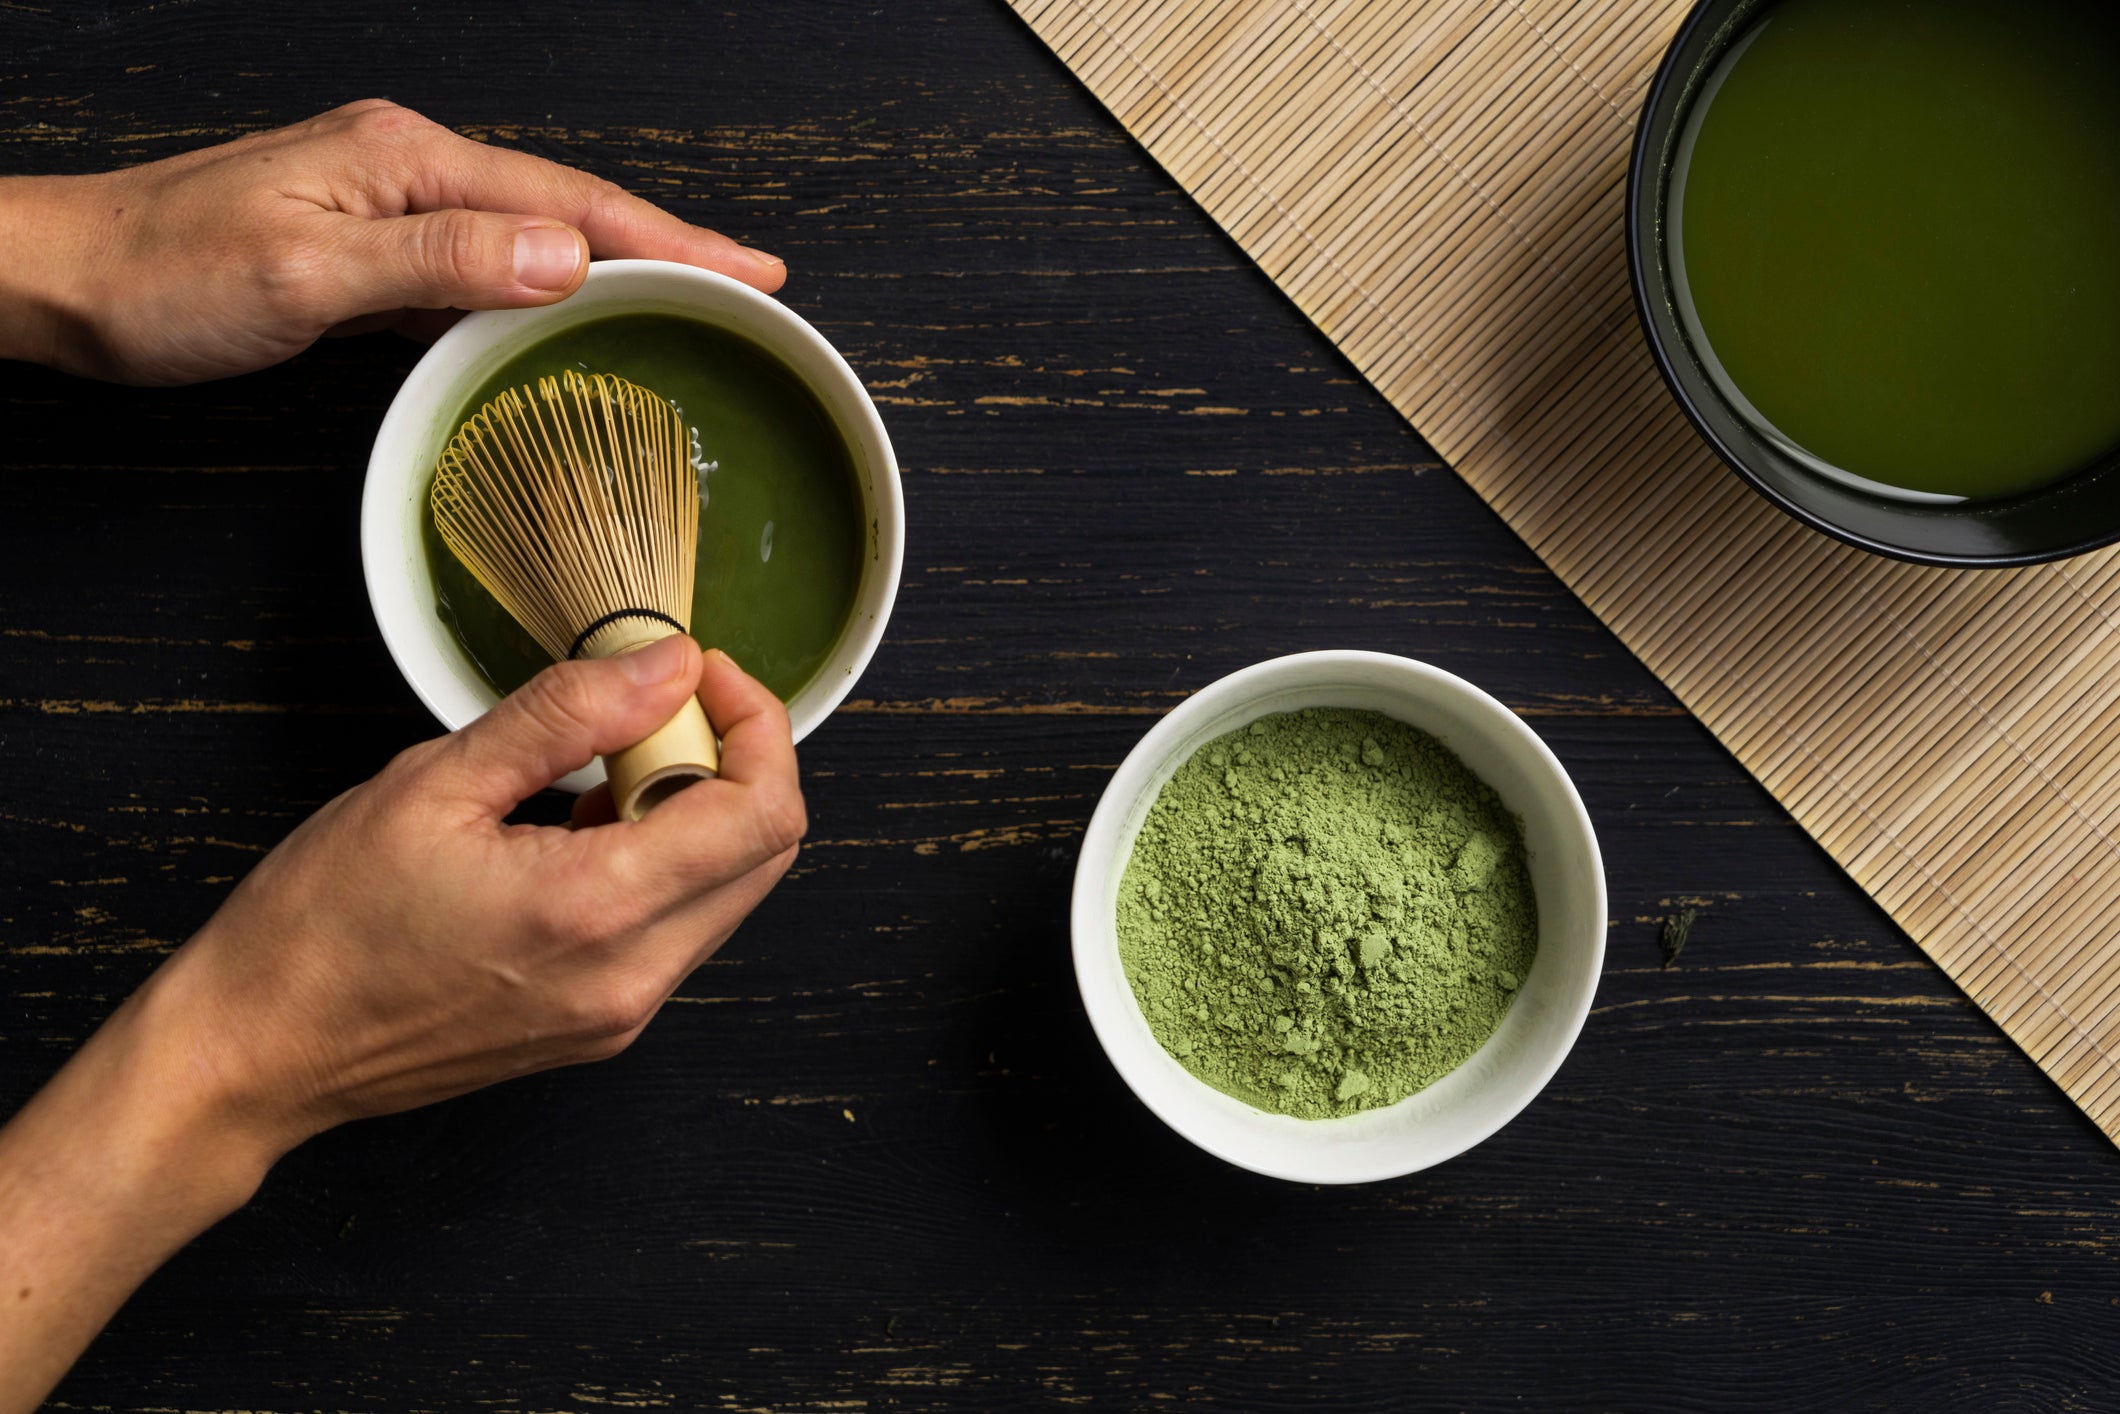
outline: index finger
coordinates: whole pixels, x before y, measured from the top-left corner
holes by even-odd
[[[431,142],[412,144],[407,167],[400,173],[413,210],[437,210],[455,207],[556,219],[577,227],[588,241],[593,257],[667,259],[706,268],[772,293],[784,283],[787,270],[783,261],[707,228],[695,226],[604,179],[529,154],[480,143],[435,124]]]
[[[724,746],[720,778],[741,784],[796,783],[798,768],[790,721],[785,706],[772,691],[743,671],[725,651],[711,647],[702,654],[702,673],[697,691],[700,701]]]
[[[622,822],[583,832],[577,837],[613,868],[623,871],[644,895],[672,908],[744,874],[797,846],[808,826],[787,710],[770,690],[744,673],[724,652],[709,649],[705,656],[697,695],[722,742],[721,774],[669,797],[638,822]]]

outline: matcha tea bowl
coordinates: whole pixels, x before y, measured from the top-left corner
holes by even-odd
[[[2120,539],[2120,86],[2120,11],[2106,0],[2044,0],[2021,6],[1966,0],[1699,0],[1670,44],[1637,121],[1626,196],[1626,236],[1637,310],[1650,350],[1680,408],[1721,458],[1763,497],[1803,523],[1870,551],[1944,567],[2004,567],[2074,555]]]
[[[387,647],[415,693],[452,730],[473,720],[551,660],[440,542],[429,508],[430,487],[441,453],[468,418],[499,392],[568,370],[618,375],[673,402],[686,425],[700,486],[699,549],[690,631],[703,645],[722,648],[787,702],[796,740],[805,738],[846,698],[880,642],[898,587],[903,549],[903,506],[897,465],[886,430],[859,377],[816,329],[780,302],[722,275],[670,262],[625,260],[594,263],[578,293],[553,307],[469,314],[434,344],[409,375],[384,418],[371,454],[362,505],[362,555],[370,600]],[[604,778],[595,762],[559,783],[580,792]]]
[[[1558,759],[1512,711],[1463,679],[1413,659],[1370,652],[1325,650],[1278,658],[1241,670],[1198,691],[1152,728],[1113,774],[1086,831],[1074,882],[1071,918],[1075,969],[1087,1015],[1104,1050],[1135,1096],[1182,1137],[1238,1167],[1297,1182],[1358,1183],[1405,1175],[1451,1158],[1493,1134],[1525,1107],[1555,1074],[1584,1024],[1601,970],[1607,921],[1600,850],[1584,807]]]

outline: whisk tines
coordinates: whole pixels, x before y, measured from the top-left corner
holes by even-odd
[[[698,480],[682,418],[665,398],[619,377],[568,370],[504,392],[480,409],[448,445],[437,470],[431,499],[436,525],[447,547],[556,660],[581,655],[592,639],[629,617],[645,618],[681,632],[689,627],[698,537]]]
[[[699,476],[682,416],[667,400],[620,377],[569,370],[502,393],[480,409],[452,438],[437,467],[431,497],[433,518],[444,543],[482,585],[555,659],[610,657],[689,628],[699,529]],[[699,703],[691,701],[646,740],[604,758],[618,810],[630,820],[718,768],[718,748]]]

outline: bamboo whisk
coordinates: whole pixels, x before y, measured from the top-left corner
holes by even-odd
[[[699,524],[699,486],[682,417],[669,402],[645,388],[615,376],[567,371],[503,393],[483,406],[451,440],[440,459],[431,494],[432,514],[443,541],[479,582],[555,659],[612,657],[689,629]],[[692,700],[646,740],[604,758],[615,804],[622,818],[638,819],[670,794],[718,772],[718,747],[698,701]]]

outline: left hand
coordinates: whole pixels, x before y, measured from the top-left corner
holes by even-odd
[[[656,258],[700,265],[772,293],[786,278],[782,261],[671,215],[604,180],[538,158],[474,142],[389,101],[366,99],[299,123],[131,169],[89,176],[0,180],[0,356],[40,361],[73,373],[136,384],[181,384],[229,376],[280,363],[327,335],[393,328],[432,338],[463,310],[546,305],[578,288],[591,256]]]

